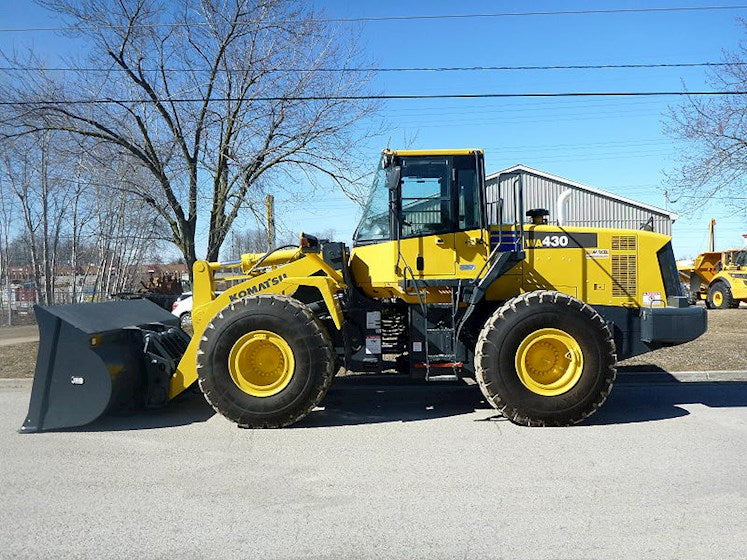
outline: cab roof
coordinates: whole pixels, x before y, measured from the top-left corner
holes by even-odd
[[[477,153],[484,154],[484,150],[482,149],[470,148],[472,149],[430,149],[408,150],[393,150],[387,149],[383,150],[383,154],[390,154],[403,157],[410,156],[447,156],[470,155]]]

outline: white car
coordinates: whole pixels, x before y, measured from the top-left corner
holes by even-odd
[[[183,292],[173,304],[171,313],[180,319],[180,324],[181,328],[191,327],[191,314],[193,298],[191,292]]]

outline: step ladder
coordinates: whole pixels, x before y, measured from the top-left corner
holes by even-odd
[[[458,380],[458,372],[462,365],[457,359],[455,350],[454,327],[454,303],[428,304],[423,315],[424,355],[424,362],[415,366],[425,368],[425,381],[453,381]]]

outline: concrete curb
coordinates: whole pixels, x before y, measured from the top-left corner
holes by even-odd
[[[32,384],[32,379],[28,378],[0,378],[0,389],[30,389]]]
[[[667,383],[710,382],[747,382],[747,371],[740,370],[736,371],[691,371],[677,372],[655,371],[624,371],[618,371],[617,383]],[[373,385],[382,384],[397,385],[426,384],[415,382],[404,376],[399,377],[376,374],[364,376],[347,376],[348,381],[355,377],[354,385]],[[0,378],[0,390],[16,389],[21,390],[30,390],[33,380],[29,378]],[[430,386],[438,386],[438,382],[427,385]]]

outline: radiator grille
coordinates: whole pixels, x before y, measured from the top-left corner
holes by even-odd
[[[613,297],[635,297],[637,293],[637,260],[636,255],[628,254],[612,254],[611,259],[613,286],[612,293]]]
[[[612,250],[629,251],[635,251],[637,247],[637,240],[636,236],[613,236],[612,239],[611,246]]]

